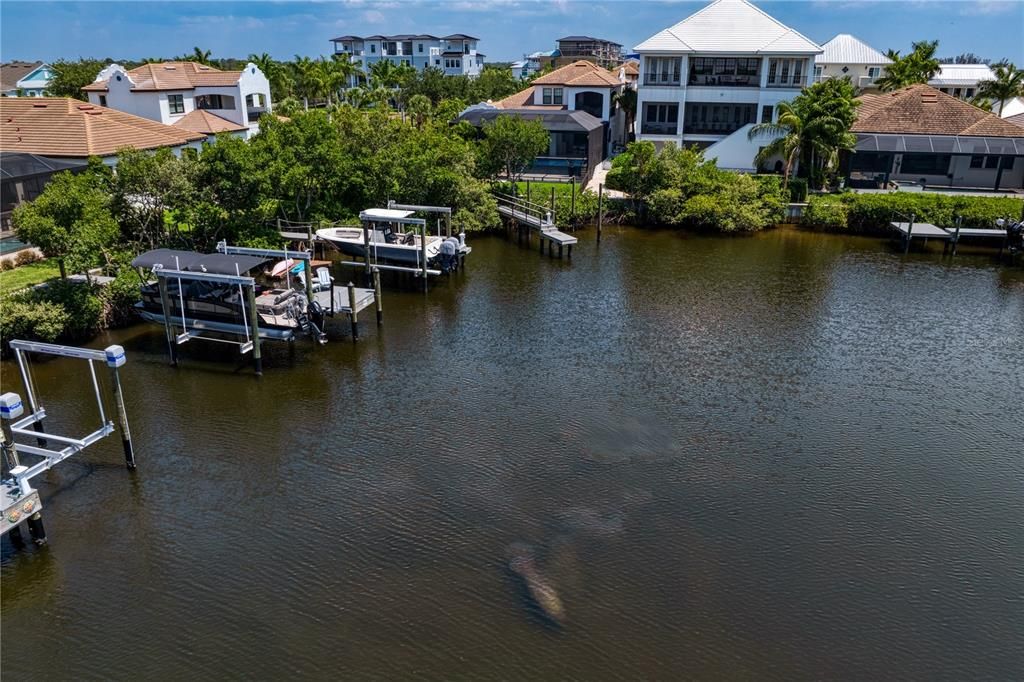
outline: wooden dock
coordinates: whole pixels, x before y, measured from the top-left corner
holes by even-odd
[[[553,247],[557,245],[559,258],[563,256],[563,249],[567,249],[567,255],[571,258],[573,245],[579,242],[575,236],[560,231],[556,228],[554,215],[550,208],[509,195],[497,194],[499,213],[516,227],[520,242],[525,235],[528,245],[531,233],[537,232],[540,250],[542,254],[546,243],[549,255],[553,254]]]

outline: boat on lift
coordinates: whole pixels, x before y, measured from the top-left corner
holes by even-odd
[[[166,284],[170,321],[183,327],[230,334],[246,335],[250,326],[248,301],[242,285],[187,278],[187,273],[203,273],[258,278],[263,266],[273,259],[256,256],[218,253],[208,254],[167,249],[156,249],[139,255],[130,263],[133,267],[145,270],[163,269],[182,273],[181,277],[166,276]],[[324,309],[315,301],[307,302],[300,278],[294,278],[295,286],[255,285],[255,300],[260,337],[289,340],[299,332],[305,332],[323,341]],[[161,324],[166,322],[158,283],[143,280],[140,290],[142,300],[135,306],[142,319]]]
[[[362,211],[359,216],[363,226],[349,226],[324,228],[316,231],[316,237],[335,246],[344,254],[354,258],[366,258],[368,248],[370,260],[412,267],[420,267],[424,261],[424,250],[428,266],[437,266],[446,271],[453,267],[458,254],[466,251],[463,239],[427,234],[424,239],[425,220],[413,218],[414,211],[394,209],[373,208]]]

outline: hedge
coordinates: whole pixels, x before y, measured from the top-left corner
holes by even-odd
[[[1002,217],[1019,218],[1024,207],[1024,201],[1011,197],[993,197],[900,192],[863,194],[850,192],[839,195],[811,195],[803,215],[803,224],[816,229],[864,234],[883,234],[889,231],[889,224],[895,219],[904,220],[912,213],[916,223],[924,222],[947,228],[954,228],[957,217],[962,216],[964,227],[980,228],[993,227],[996,219]]]

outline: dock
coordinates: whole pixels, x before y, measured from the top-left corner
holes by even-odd
[[[891,221],[890,226],[897,234],[903,244],[903,252],[908,253],[912,239],[921,239],[925,244],[930,239],[943,241],[944,245],[943,252],[951,251],[952,255],[956,255],[957,245],[962,237],[999,240],[1000,255],[1008,242],[1008,233],[1006,229],[992,228],[962,228],[963,217],[958,215],[955,227],[948,229],[928,223],[914,222],[915,215],[910,215],[908,221]]]
[[[573,245],[578,244],[578,238],[557,229],[553,212],[550,208],[507,194],[496,194],[499,214],[506,219],[509,225],[515,226],[520,243],[524,236],[529,246],[530,236],[535,231],[538,235],[539,247],[542,255],[546,244],[550,256],[553,252],[553,247],[558,246],[558,257],[562,257],[564,247],[567,251],[567,256],[571,258]]]

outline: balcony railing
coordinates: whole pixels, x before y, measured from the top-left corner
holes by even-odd
[[[646,86],[678,86],[681,84],[681,80],[678,74],[674,75],[666,74],[656,74],[646,74],[643,83]]]
[[[742,127],[746,124],[731,122],[695,122],[684,125],[684,134],[721,135],[728,135]]]
[[[251,108],[247,110],[247,122],[252,123],[257,122],[262,115],[268,111],[264,108]]]
[[[656,122],[643,122],[641,125],[641,134],[656,135],[676,135],[678,130],[678,123],[674,122],[666,122],[662,123]]]
[[[802,88],[804,81],[804,77],[800,76],[799,78],[792,78],[785,80],[768,81],[767,86],[769,88]]]
[[[750,75],[734,75],[730,74],[714,75],[692,74],[691,72],[688,83],[691,86],[732,87],[760,87],[760,75],[756,74]]]

